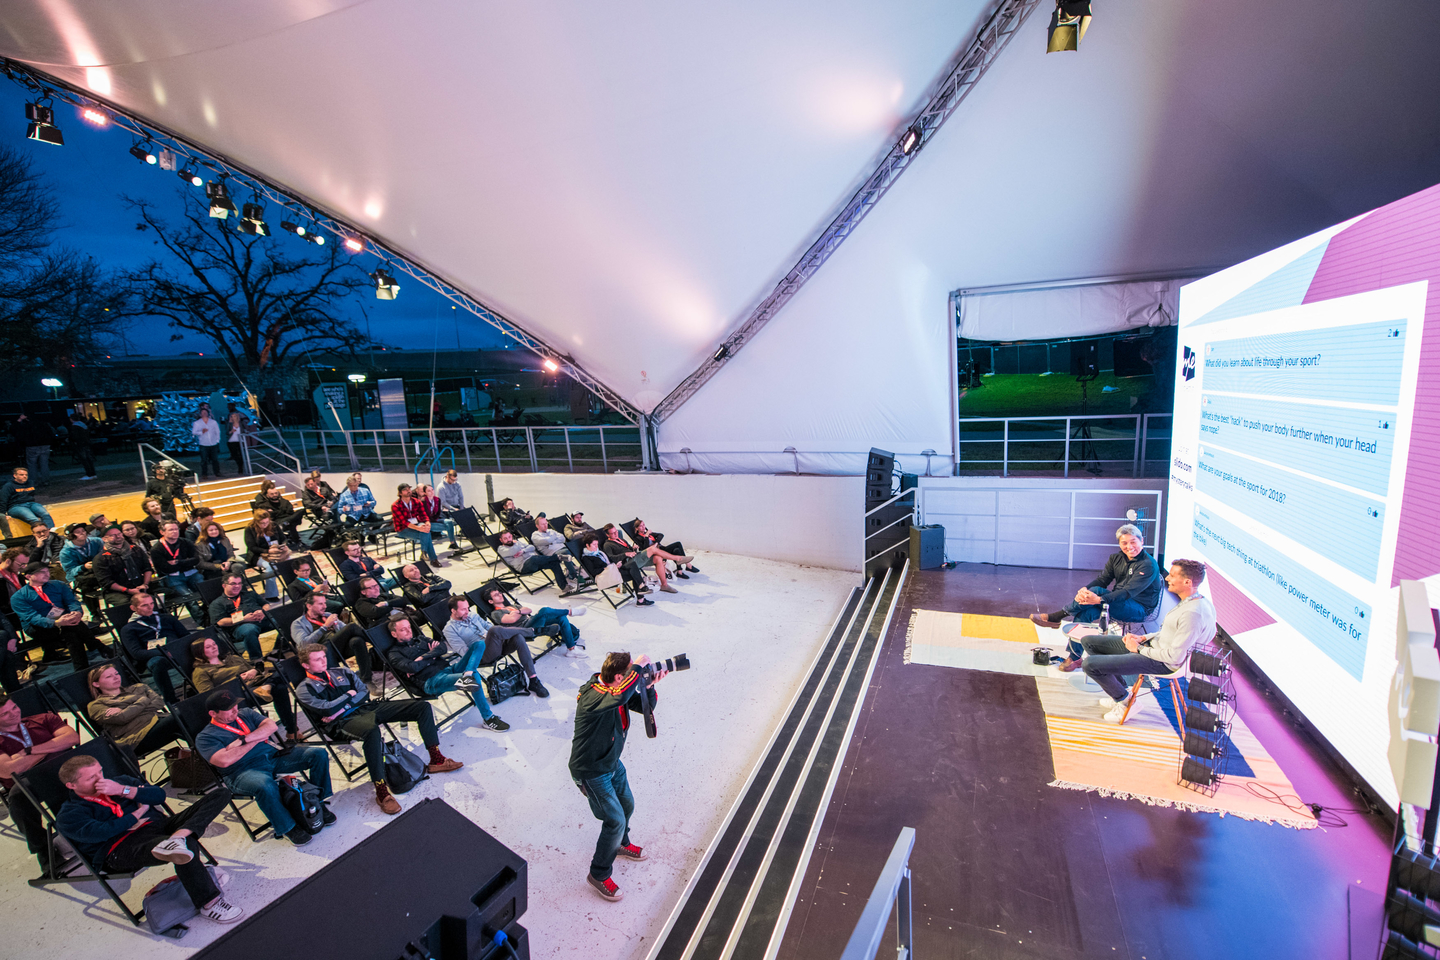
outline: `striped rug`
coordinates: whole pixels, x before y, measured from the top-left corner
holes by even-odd
[[[1158,691],[1143,688],[1124,725],[1102,721],[1103,708],[1096,701],[1103,693],[1080,672],[1062,674],[1057,668],[1033,664],[1032,649],[1041,645],[1061,655],[1066,641],[1057,631],[1039,631],[1028,619],[967,614],[918,609],[913,611],[906,638],[905,662],[1034,676],[1045,717],[1054,768],[1053,787],[1096,792],[1102,795],[1307,829],[1318,824],[1303,806],[1299,812],[1260,795],[1296,798],[1286,775],[1237,715],[1231,733],[1230,765],[1213,798],[1179,785],[1180,742],[1178,723],[1169,691],[1162,682]]]

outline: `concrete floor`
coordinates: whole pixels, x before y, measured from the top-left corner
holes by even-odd
[[[590,593],[585,617],[575,620],[592,655],[587,661],[546,655],[537,668],[552,697],[509,700],[496,710],[513,728],[502,735],[478,726],[478,712],[467,711],[440,732],[443,751],[468,765],[460,772],[433,777],[400,799],[407,807],[423,797],[441,797],[529,861],[529,910],[520,921],[530,930],[532,956],[628,960],[645,956],[791,698],[858,574],[703,552],[696,559],[702,573],[679,583],[680,595],[660,595],[654,607],[613,609]],[[646,847],[648,862],[618,862],[615,876],[626,898],[616,904],[602,901],[584,881],[599,826],[567,774],[576,692],[611,649],[659,658],[686,652],[694,667],[662,682],[657,740],[633,732],[624,757],[637,803],[632,840]],[[24,881],[38,869],[11,828],[0,842],[0,958],[54,955],[76,960],[187,956],[228,929],[197,918],[185,939],[176,942],[133,929],[96,884],[32,889]],[[301,849],[274,838],[252,844],[228,813],[213,825],[206,844],[233,878],[226,897],[249,911],[256,910],[386,823],[364,778],[348,785],[334,769],[338,823]],[[472,558],[443,570],[461,590],[487,579],[488,568]],[[132,906],[169,871],[157,866],[119,888]],[[531,606],[562,605],[552,587],[522,601]],[[350,921],[341,912],[325,911],[333,921]]]

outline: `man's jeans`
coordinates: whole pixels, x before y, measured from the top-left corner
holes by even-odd
[[[1128,695],[1129,687],[1140,674],[1169,674],[1173,669],[1164,663],[1138,653],[1131,653],[1125,646],[1121,637],[1103,635],[1083,638],[1084,649],[1090,654],[1085,659],[1083,669],[1086,675],[1100,686],[1107,696],[1119,703]]]
[[[618,849],[629,842],[629,821],[634,809],[634,802],[623,763],[618,762],[613,773],[595,778],[576,782],[587,798],[593,815],[603,822],[590,870],[591,876],[600,881],[610,878]]]
[[[50,473],[49,468],[49,460],[51,452],[51,445],[25,447],[25,455],[30,480],[37,485],[42,485],[48,481]]]
[[[10,507],[7,512],[9,516],[23,521],[33,526],[38,519],[53,530],[54,526],[53,520],[47,510],[40,503],[30,502],[32,503],[18,504]]]
[[[1129,598],[1122,598],[1118,600],[1106,600],[1110,606],[1110,619],[1112,623],[1143,623],[1148,612],[1137,602]],[[1099,621],[1102,611],[1102,604],[1081,604],[1073,600],[1062,608],[1064,612],[1070,615],[1075,623],[1093,623]],[[1078,641],[1072,640],[1069,644],[1069,655],[1071,659],[1078,659],[1081,655],[1081,648]],[[1098,595],[1105,596],[1104,590],[1094,590]]]
[[[526,626],[539,634],[545,626],[558,625],[560,629],[560,638],[566,648],[573,648],[578,638],[577,631],[568,619],[568,610],[563,608],[553,608],[545,607],[532,614]]]
[[[231,627],[232,644],[238,647],[243,646],[251,659],[259,659],[262,655],[259,637],[265,622],[260,623],[250,622],[244,623]]]
[[[152,648],[146,651],[146,657],[139,663],[148,669],[155,682],[160,693],[167,703],[174,703],[178,701],[171,676],[171,662],[164,654],[161,648]]]
[[[456,689],[457,684],[461,677],[470,673],[480,686],[470,694],[472,701],[484,719],[488,719],[494,715],[484,691],[484,683],[478,669],[485,653],[485,644],[478,641],[471,644],[465,658],[447,665],[445,669],[424,681],[423,688],[426,694],[436,695]]]
[[[522,567],[518,572],[524,575],[534,574],[544,569],[549,569],[556,579],[558,586],[563,590],[567,585],[567,576],[558,556],[545,556],[538,554],[532,554],[524,563]]]
[[[209,477],[209,473],[212,469],[216,477],[220,477],[219,448],[218,444],[209,446],[201,444],[199,448],[200,462],[200,475],[201,479]]]
[[[418,542],[424,555],[432,562],[438,562],[438,556],[434,548],[430,532],[416,530],[411,527],[397,532],[397,536]]]
[[[226,784],[234,794],[253,797],[273,827],[277,838],[289,833],[297,825],[281,802],[275,774],[303,772],[308,780],[320,789],[322,800],[332,794],[329,767],[329,756],[324,748],[316,746],[297,746],[284,756],[276,757],[272,765],[252,768],[224,778]]]

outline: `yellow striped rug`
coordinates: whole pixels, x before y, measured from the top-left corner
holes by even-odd
[[[1178,731],[1167,712],[1173,713],[1168,689],[1142,690],[1124,725],[1106,722],[1097,700],[1102,693],[1080,672],[1065,674],[1052,667],[1034,665],[1031,650],[1038,645],[1062,654],[1065,641],[1058,631],[1040,631],[1027,619],[915,609],[907,633],[904,662],[1034,676],[1046,723],[1054,768],[1053,787],[1097,792],[1107,796],[1307,829],[1318,826],[1312,815],[1263,798],[1260,794],[1294,797],[1294,789],[1282,770],[1237,715],[1230,736],[1236,757],[1214,796],[1209,797],[1179,785],[1180,743]]]

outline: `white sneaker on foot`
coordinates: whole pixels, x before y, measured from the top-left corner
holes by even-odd
[[[1103,709],[1108,710],[1116,705],[1116,701],[1108,696],[1103,696],[1097,699],[1097,704]]]
[[[1102,719],[1108,722],[1119,723],[1125,717],[1125,706],[1122,704],[1117,704],[1104,714]]]
[[[201,910],[201,914],[208,919],[221,923],[232,923],[240,919],[245,915],[243,909],[229,903],[222,897],[218,897],[213,902]]]
[[[193,858],[193,854],[186,844],[184,840],[176,837],[171,837],[152,848],[152,854],[156,859],[175,864],[189,863]]]
[[[567,615],[571,618],[582,616],[586,614],[588,608],[570,608]]]
[[[588,658],[588,653],[583,646],[578,645],[568,648],[562,654],[568,658],[577,659],[583,659]]]

